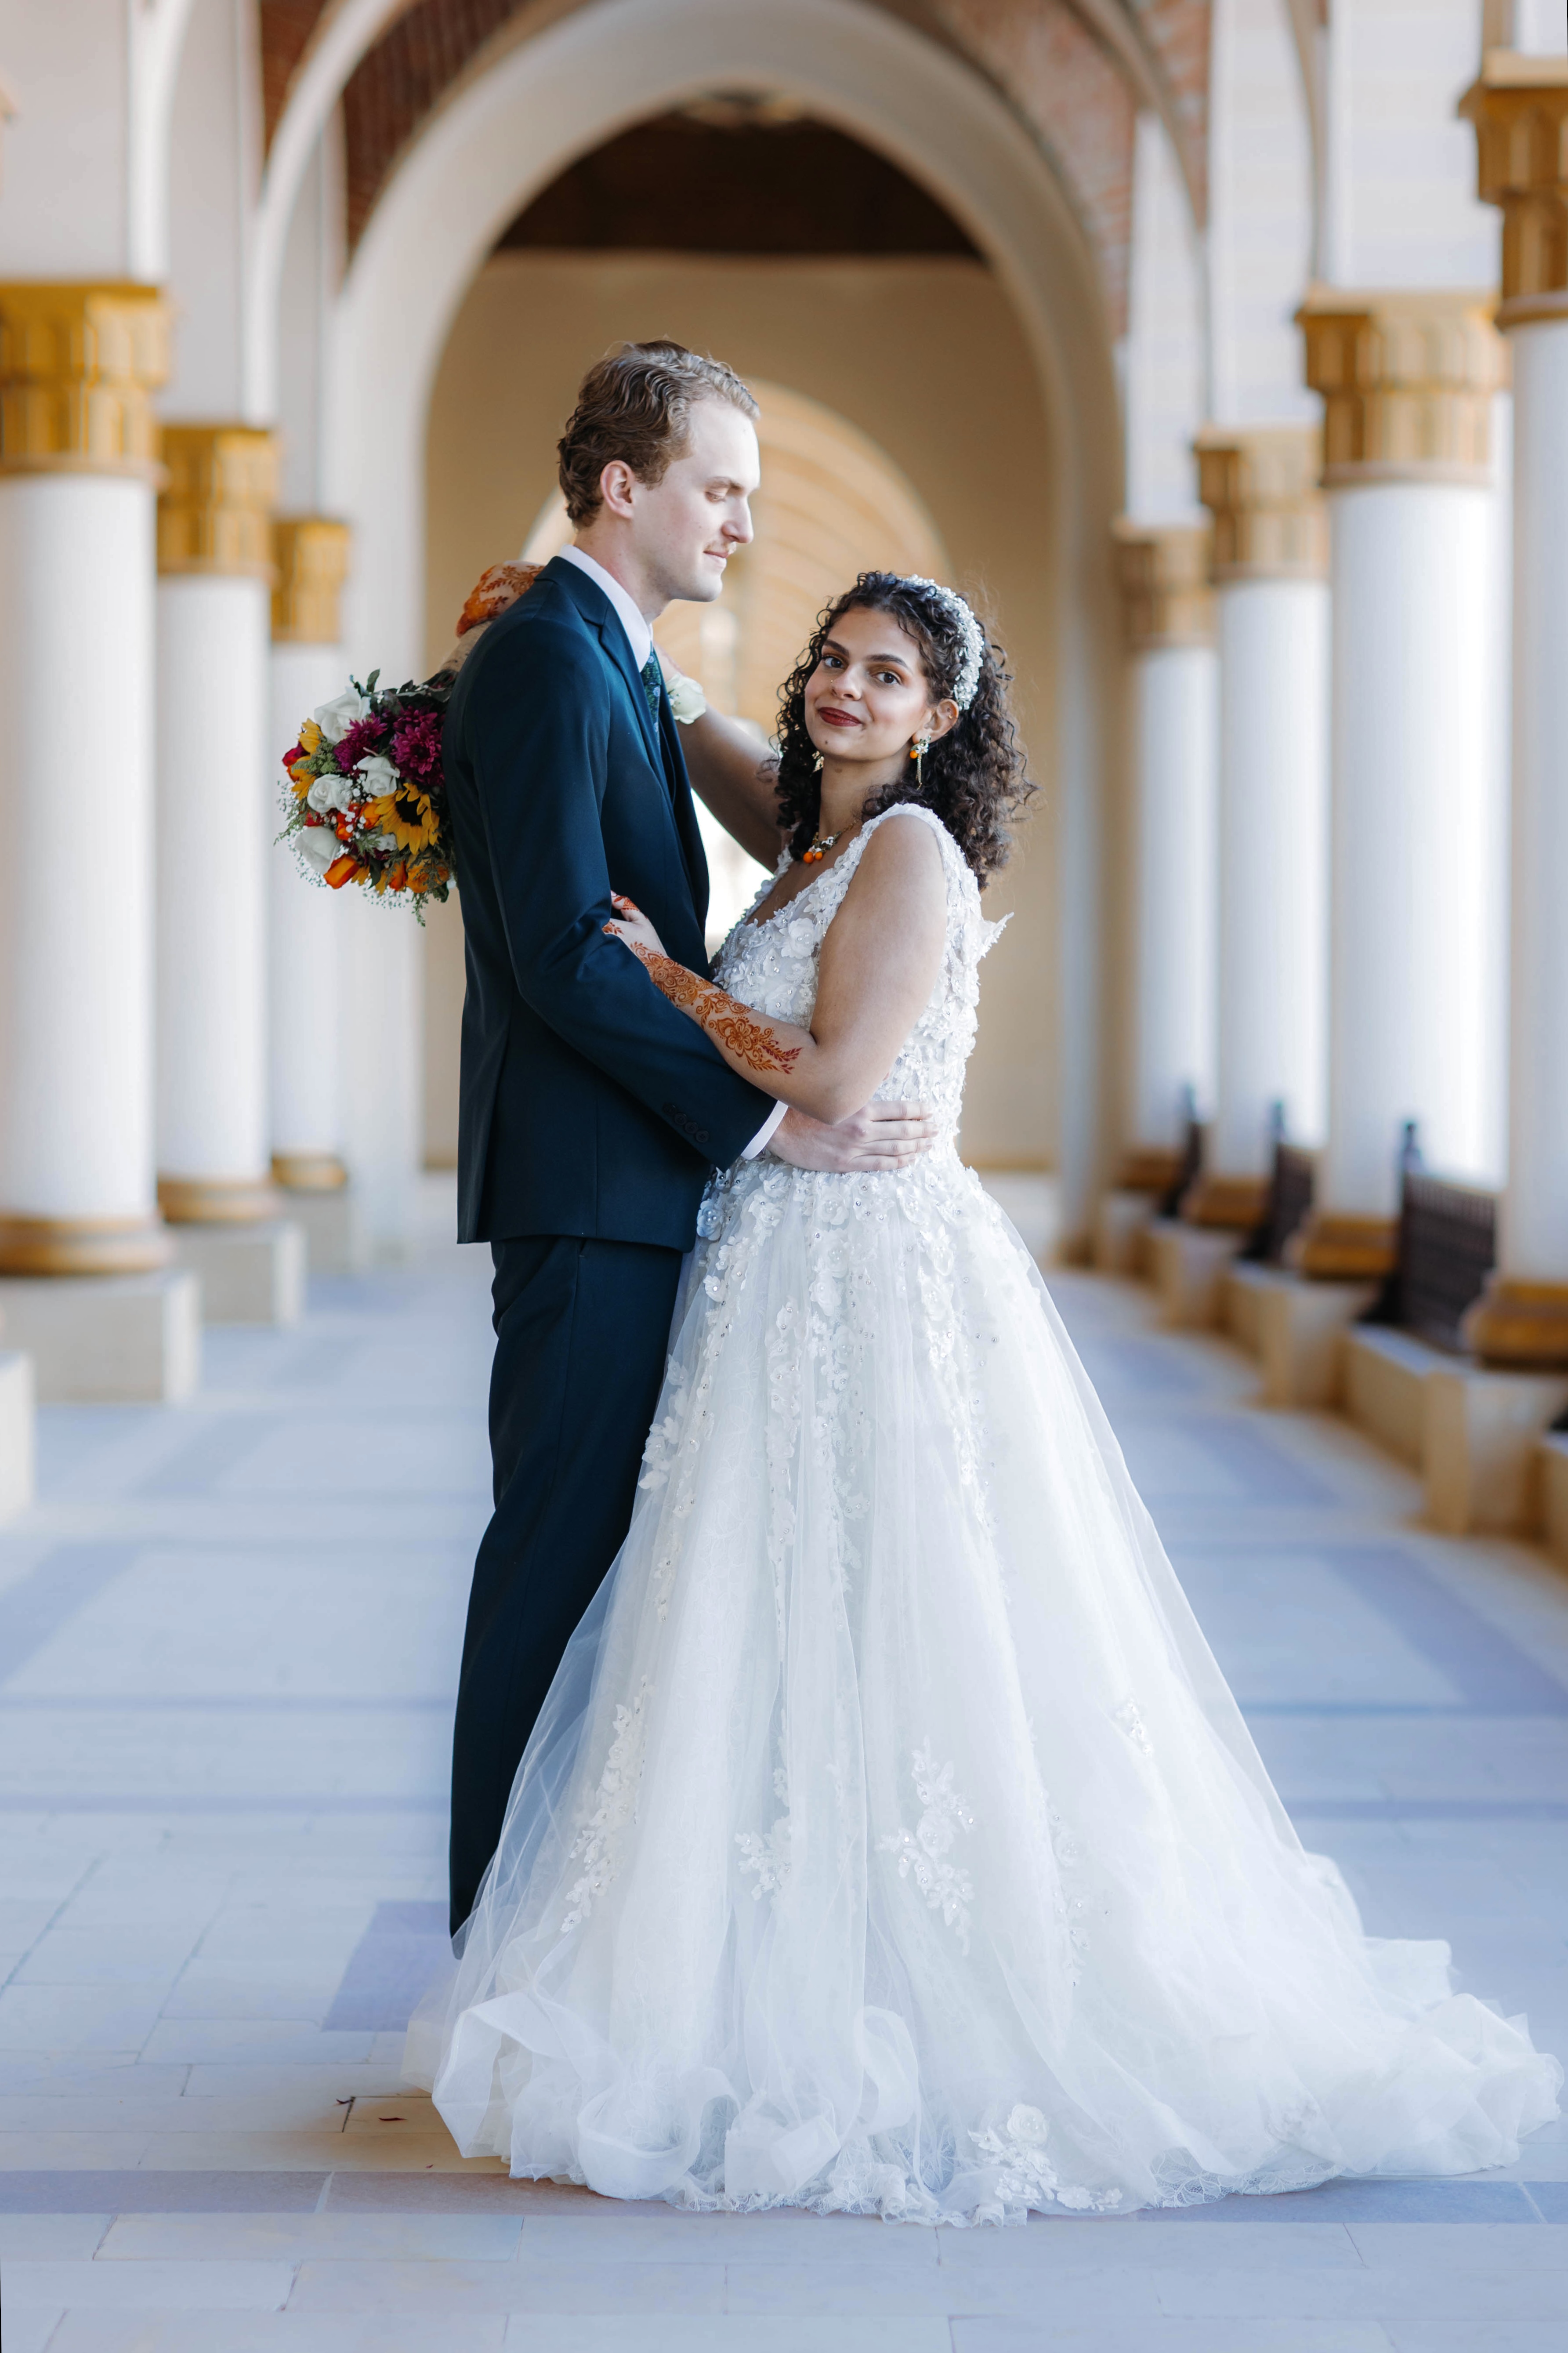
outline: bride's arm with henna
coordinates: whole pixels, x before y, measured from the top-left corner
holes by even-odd
[[[945,881],[940,850],[923,824],[885,825],[868,841],[822,949],[817,997],[810,1029],[766,1018],[668,956],[655,935],[637,936],[643,920],[624,902],[625,920],[604,927],[638,956],[655,985],[704,1030],[729,1065],[763,1091],[829,1124],[860,1109],[882,1082],[929,998],[939,970],[945,932]]]
[[[783,1087],[768,1083],[772,1079],[789,1076],[804,1051],[814,1043],[810,1033],[787,1024],[768,1022],[714,985],[636,939],[627,938],[620,925],[609,923],[604,929],[626,941],[662,993],[702,1027],[735,1068],[783,1101],[797,1100]]]

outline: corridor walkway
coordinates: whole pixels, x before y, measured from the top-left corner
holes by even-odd
[[[1568,2137],[1537,2138],[1513,2174],[1456,2184],[1352,2186],[1152,2218],[1036,2221],[1026,2232],[957,2233],[786,2216],[694,2218],[506,2181],[494,2163],[461,2164],[425,2103],[399,2090],[400,2028],[441,1933],[446,1742],[467,1572],[485,1510],[486,1255],[431,1243],[416,1268],[317,1286],[301,1330],[211,1334],[202,1396],[188,1409],[47,1411],[42,1504],[0,1538],[0,2222],[7,2353],[1558,2353],[1568,2337]],[[1249,1366],[1219,1341],[1160,1335],[1140,1290],[1075,1273],[1055,1288],[1210,1634],[1303,1835],[1341,1858],[1375,1932],[1451,1935],[1465,1980],[1568,2052],[1568,1579],[1524,1549],[1439,1541],[1415,1525],[1415,1482],[1335,1420],[1256,1411]]]

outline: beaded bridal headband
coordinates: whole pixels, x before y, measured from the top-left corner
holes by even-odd
[[[963,641],[963,654],[952,689],[952,698],[962,712],[968,709],[979,683],[984,640],[979,625],[967,601],[956,592],[922,575],[904,575],[907,585],[924,590],[938,601],[957,628]]]

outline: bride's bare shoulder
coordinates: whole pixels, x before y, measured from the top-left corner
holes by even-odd
[[[912,804],[893,807],[868,828],[852,889],[865,877],[903,887],[921,876],[940,881],[944,879],[945,861],[941,836],[945,830],[931,812]]]

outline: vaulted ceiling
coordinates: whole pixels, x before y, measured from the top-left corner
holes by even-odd
[[[1131,211],[1133,124],[1140,108],[1157,107],[1171,132],[1198,220],[1205,207],[1211,0],[871,0],[961,57],[996,88],[1049,155],[1097,257],[1109,310],[1119,325],[1124,311]],[[589,0],[407,0],[358,63],[342,92],[348,239],[352,250],[405,151],[433,111],[499,52],[587,4]],[[266,136],[270,145],[293,84],[331,11],[332,0],[259,0]]]

